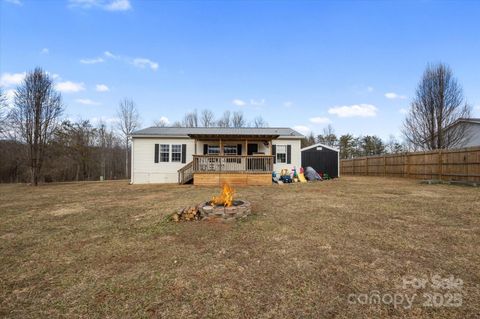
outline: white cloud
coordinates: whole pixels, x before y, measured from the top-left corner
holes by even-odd
[[[104,54],[106,57],[115,59],[118,57],[109,51],[105,51]]]
[[[309,127],[302,125],[295,125],[297,126],[293,126],[293,129],[299,132],[304,135],[308,135],[310,132],[311,131]]]
[[[407,114],[408,113],[408,109],[406,108],[401,108],[400,110],[399,108],[399,113],[403,114]]]
[[[132,63],[133,63],[134,66],[141,68],[149,67],[154,71],[158,69],[158,63],[145,58],[135,58]]]
[[[0,86],[3,87],[8,87],[20,85],[24,78],[25,78],[26,74],[25,72],[21,73],[3,73],[0,78]]]
[[[260,100],[250,99],[248,102],[244,100],[240,99],[234,99],[233,101],[232,99],[232,104],[241,107],[245,106],[260,107],[266,104],[266,99],[258,99]]]
[[[48,48],[44,48],[39,52],[42,54],[49,54],[49,49]]]
[[[56,89],[61,92],[66,93],[73,93],[85,90],[84,83],[79,83],[68,81],[64,81],[66,82],[61,82],[56,85]]]
[[[83,64],[95,64],[104,62],[104,59],[100,57],[96,58],[88,59],[82,59],[79,61]]]
[[[88,99],[76,99],[75,101],[78,103],[85,105],[100,105],[101,103]]]
[[[75,7],[83,9],[99,8],[104,10],[111,11],[126,11],[132,9],[132,7],[129,0],[69,0],[69,7],[75,8]]]
[[[368,104],[357,104],[359,105],[341,106],[336,106],[329,109],[328,112],[330,114],[336,115],[340,117],[372,117],[376,116],[377,109],[374,105]]]
[[[329,118],[325,117],[313,117],[309,119],[310,122],[316,124],[326,124],[331,123],[331,120]]]
[[[375,89],[371,86],[368,86],[367,88],[367,92],[373,92],[374,90]]]
[[[107,92],[109,91],[109,87],[107,85],[103,84],[97,84],[96,87],[96,91],[99,92]]]
[[[244,106],[248,104],[244,101],[240,99],[235,99],[231,102],[235,105],[238,106]]]
[[[109,11],[124,11],[129,10],[131,9],[131,5],[129,1],[130,0],[114,0],[107,4],[106,4],[104,8]]]
[[[170,120],[166,117],[165,116],[161,116],[158,122],[158,123],[162,123],[166,125],[169,125],[170,124]]]
[[[293,106],[293,102],[289,101],[285,101],[283,104],[284,107],[289,108]]]
[[[254,106],[261,106],[265,104],[266,100],[264,99],[258,100],[250,99],[250,104]]]
[[[131,58],[126,56],[116,55],[109,51],[105,51],[104,54],[105,57],[111,59],[124,62],[135,66],[136,67],[144,69],[145,68],[149,68],[154,71],[158,70],[159,65],[158,63],[147,58],[141,58],[139,57],[135,58]]]
[[[384,96],[388,99],[406,99],[407,97],[403,95],[400,95],[396,93],[392,92],[388,92],[387,94],[386,92]]]
[[[24,4],[19,0],[5,0],[5,2],[21,6],[22,5]]]

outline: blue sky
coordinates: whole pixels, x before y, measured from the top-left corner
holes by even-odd
[[[39,65],[55,77],[58,88],[63,92],[67,117],[97,120],[101,118],[111,124],[120,100],[125,96],[134,99],[140,112],[143,126],[149,126],[155,120],[165,116],[171,122],[181,119],[185,112],[209,108],[219,116],[226,110],[241,111],[250,119],[260,115],[272,126],[290,126],[304,132],[311,130],[319,134],[328,122],[338,134],[376,134],[386,139],[390,134],[399,135],[402,120],[425,66],[430,62],[445,62],[451,66],[464,89],[465,96],[475,109],[475,117],[480,115],[480,1],[172,1],[122,0],[54,0],[48,1],[0,0],[0,63],[1,85],[10,93],[25,72]]]

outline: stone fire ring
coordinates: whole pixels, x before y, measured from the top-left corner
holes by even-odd
[[[199,207],[200,212],[202,216],[205,220],[216,218],[217,219],[229,220],[233,220],[245,217],[251,213],[251,203],[245,200],[234,200],[234,204],[230,207],[218,206],[212,206],[209,201],[202,203]]]

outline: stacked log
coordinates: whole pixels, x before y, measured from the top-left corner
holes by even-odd
[[[189,221],[200,220],[201,218],[201,214],[199,209],[195,206],[190,206],[192,207],[185,207],[175,212],[172,216],[172,220],[176,222],[183,221]]]

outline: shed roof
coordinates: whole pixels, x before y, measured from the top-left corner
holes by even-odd
[[[313,145],[311,145],[301,149],[301,151],[303,151],[318,147],[323,147],[331,150],[337,152],[339,152],[339,149],[335,148],[334,147],[319,143]]]

